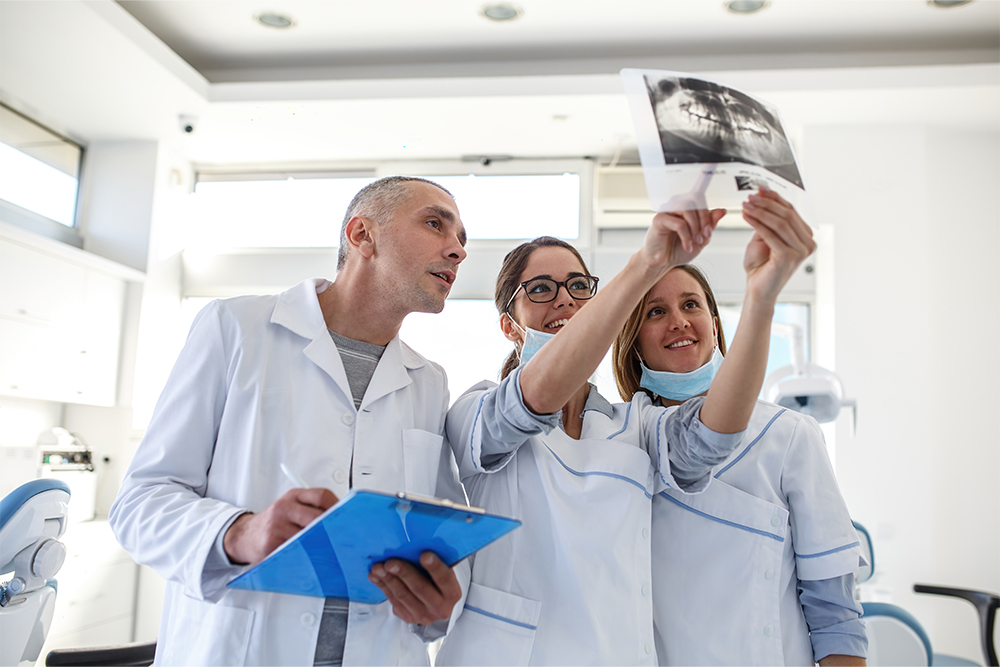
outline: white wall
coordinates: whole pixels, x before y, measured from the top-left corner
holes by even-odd
[[[995,129],[946,130],[930,126],[810,127],[804,131],[804,154],[810,168],[812,197],[821,222],[833,227],[834,327],[835,368],[858,405],[857,435],[853,437],[844,416],[837,423],[837,474],[853,515],[872,532],[881,593],[913,613],[927,628],[936,651],[982,661],[974,612],[968,603],[912,593],[914,582],[999,591],[1000,587],[1000,388],[996,335],[1000,321],[1000,193],[1000,136]]]

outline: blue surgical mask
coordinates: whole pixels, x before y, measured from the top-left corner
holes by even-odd
[[[544,344],[553,338],[556,334],[547,333],[528,328],[527,329],[520,327],[511,317],[511,322],[523,335],[524,339],[521,347],[519,351],[519,365],[523,366],[539,351]]]
[[[640,358],[640,363],[642,370],[640,386],[651,391],[664,398],[679,401],[684,401],[701,394],[708,390],[724,358],[718,346],[716,346],[712,358],[705,364],[699,368],[685,373],[676,373],[664,371],[656,371],[649,369]]]

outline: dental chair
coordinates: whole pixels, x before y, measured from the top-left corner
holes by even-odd
[[[54,616],[57,587],[54,577],[65,561],[66,547],[58,540],[66,530],[70,492],[68,485],[60,480],[40,479],[23,484],[0,501],[0,575],[13,576],[0,585],[0,667],[16,666],[22,663],[35,664]]]
[[[934,653],[930,639],[917,619],[911,614],[897,605],[874,602],[862,602],[869,643],[868,665],[876,667],[884,665],[924,665],[938,667],[960,667],[978,665],[960,657]],[[1000,600],[999,596],[980,591],[917,584],[913,586],[915,592],[961,598],[967,600],[976,608],[979,618],[981,645],[986,665],[997,667],[997,654],[993,639],[995,619]],[[862,548],[870,565],[860,570],[857,580],[859,585],[871,579],[875,566],[874,554],[869,533],[860,523],[854,522]]]

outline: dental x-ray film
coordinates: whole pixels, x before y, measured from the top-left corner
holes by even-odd
[[[807,204],[803,182],[790,141],[785,133],[776,107],[733,88],[682,73],[656,70],[622,69],[621,75],[635,123],[639,152],[651,206],[656,211],[676,211],[709,207],[739,211],[744,200],[763,185],[777,192],[803,213]]]

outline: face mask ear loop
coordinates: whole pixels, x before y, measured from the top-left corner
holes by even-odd
[[[510,314],[509,312],[505,312],[504,315],[508,318],[511,323],[522,335],[522,344],[517,343],[519,342],[514,342],[515,346],[515,352],[517,356],[519,364],[521,359],[521,348],[523,344],[523,341],[526,336],[527,332],[522,328],[518,324]]]

